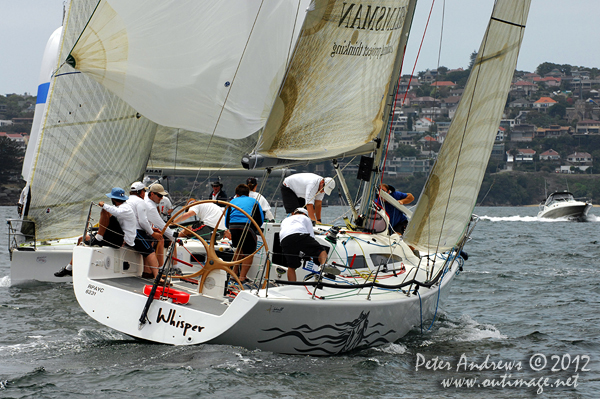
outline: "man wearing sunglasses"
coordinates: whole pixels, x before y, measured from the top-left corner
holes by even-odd
[[[166,223],[159,214],[157,206],[167,193],[161,184],[156,183],[150,186],[145,196],[144,201],[146,205],[147,215],[148,220],[153,226],[155,228],[162,230]],[[169,246],[171,243],[175,242],[175,237],[171,228],[167,228],[164,233],[164,238],[167,238],[167,243],[163,240],[157,240],[156,255],[160,266],[162,266],[164,262],[164,248]]]

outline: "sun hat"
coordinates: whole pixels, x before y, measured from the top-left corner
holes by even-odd
[[[155,183],[149,187],[149,193],[156,193],[165,196],[169,194],[164,190],[164,188],[161,184]]]
[[[305,216],[309,216],[308,213],[308,211],[304,208],[296,208],[294,211],[294,213],[301,213],[305,215]]]
[[[122,188],[118,187],[114,187],[111,191],[110,193],[105,194],[108,198],[115,199],[115,200],[124,201],[128,200],[129,196],[125,195],[125,191]]]
[[[145,185],[141,182],[139,181],[135,181],[137,182],[132,183],[130,189],[130,191],[139,191],[144,190],[146,189]]]
[[[213,181],[211,184],[211,186],[215,187],[218,186],[222,187],[224,185],[219,181]]]
[[[328,177],[324,179],[325,184],[324,185],[324,193],[329,196],[335,187],[335,181],[333,178],[329,177]]]

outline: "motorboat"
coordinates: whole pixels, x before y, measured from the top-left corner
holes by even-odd
[[[538,218],[546,218],[550,219],[565,218],[582,221],[586,219],[589,211],[592,206],[591,201],[580,200],[574,198],[573,194],[567,191],[555,192],[549,194],[545,201],[540,204],[540,210],[538,214]]]

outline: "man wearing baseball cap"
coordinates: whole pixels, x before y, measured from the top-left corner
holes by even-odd
[[[310,219],[321,224],[321,213],[322,201],[325,195],[330,195],[335,186],[335,180],[329,177],[325,178],[312,173],[300,173],[289,176],[284,179],[281,189],[283,204],[287,213],[292,213],[294,209],[306,206]]]
[[[130,188],[130,196],[127,202],[134,211],[136,218],[136,235],[134,249],[144,257],[144,277],[157,277],[159,264],[154,248],[155,243],[163,240],[160,230],[152,228],[147,216],[147,207],[144,201],[145,193],[145,187],[143,183],[139,182],[133,182]]]
[[[134,212],[129,204],[126,203],[128,198],[122,188],[118,187],[114,187],[110,193],[105,194],[111,201],[113,205],[107,205],[101,201],[98,205],[103,208],[100,215],[98,231],[93,238],[86,236],[86,242],[94,246],[109,246],[115,248],[120,248],[124,242],[130,246],[134,246],[135,236],[135,227],[136,221]],[[72,276],[72,259],[71,262],[54,274],[57,277]],[[82,236],[78,241],[78,245],[82,242]]]
[[[148,191],[145,196],[144,201],[146,208],[148,221],[156,228],[162,231],[166,224],[162,217],[160,215],[157,206],[167,194],[164,188],[161,184],[155,183],[149,187]],[[164,261],[164,247],[168,248],[171,243],[175,242],[174,232],[171,228],[167,228],[164,233],[163,239],[158,241],[155,249],[157,258],[159,265],[162,265]],[[176,257],[176,253],[174,253],[174,257]]]
[[[287,275],[288,281],[296,281],[296,274],[295,270],[301,266],[300,252],[303,252],[306,256],[313,257],[314,262],[321,265],[325,263],[327,259],[327,253],[314,237],[314,230],[307,210],[303,208],[298,208],[293,211],[291,216],[289,216],[282,221],[279,235],[281,246],[288,266]]]

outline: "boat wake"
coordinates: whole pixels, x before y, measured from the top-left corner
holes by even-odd
[[[433,331],[429,340],[423,342],[423,346],[428,346],[428,344],[437,344],[448,341],[459,342],[467,342],[480,341],[486,339],[505,339],[508,337],[502,334],[495,326],[488,324],[481,324],[474,320],[469,315],[462,315],[459,320],[455,321],[446,320],[440,324],[438,328]]]
[[[548,219],[539,218],[536,216],[522,216],[516,215],[514,216],[499,217],[487,216],[480,216],[480,220],[495,222],[535,222],[548,223],[561,222],[570,221],[566,218]]]

